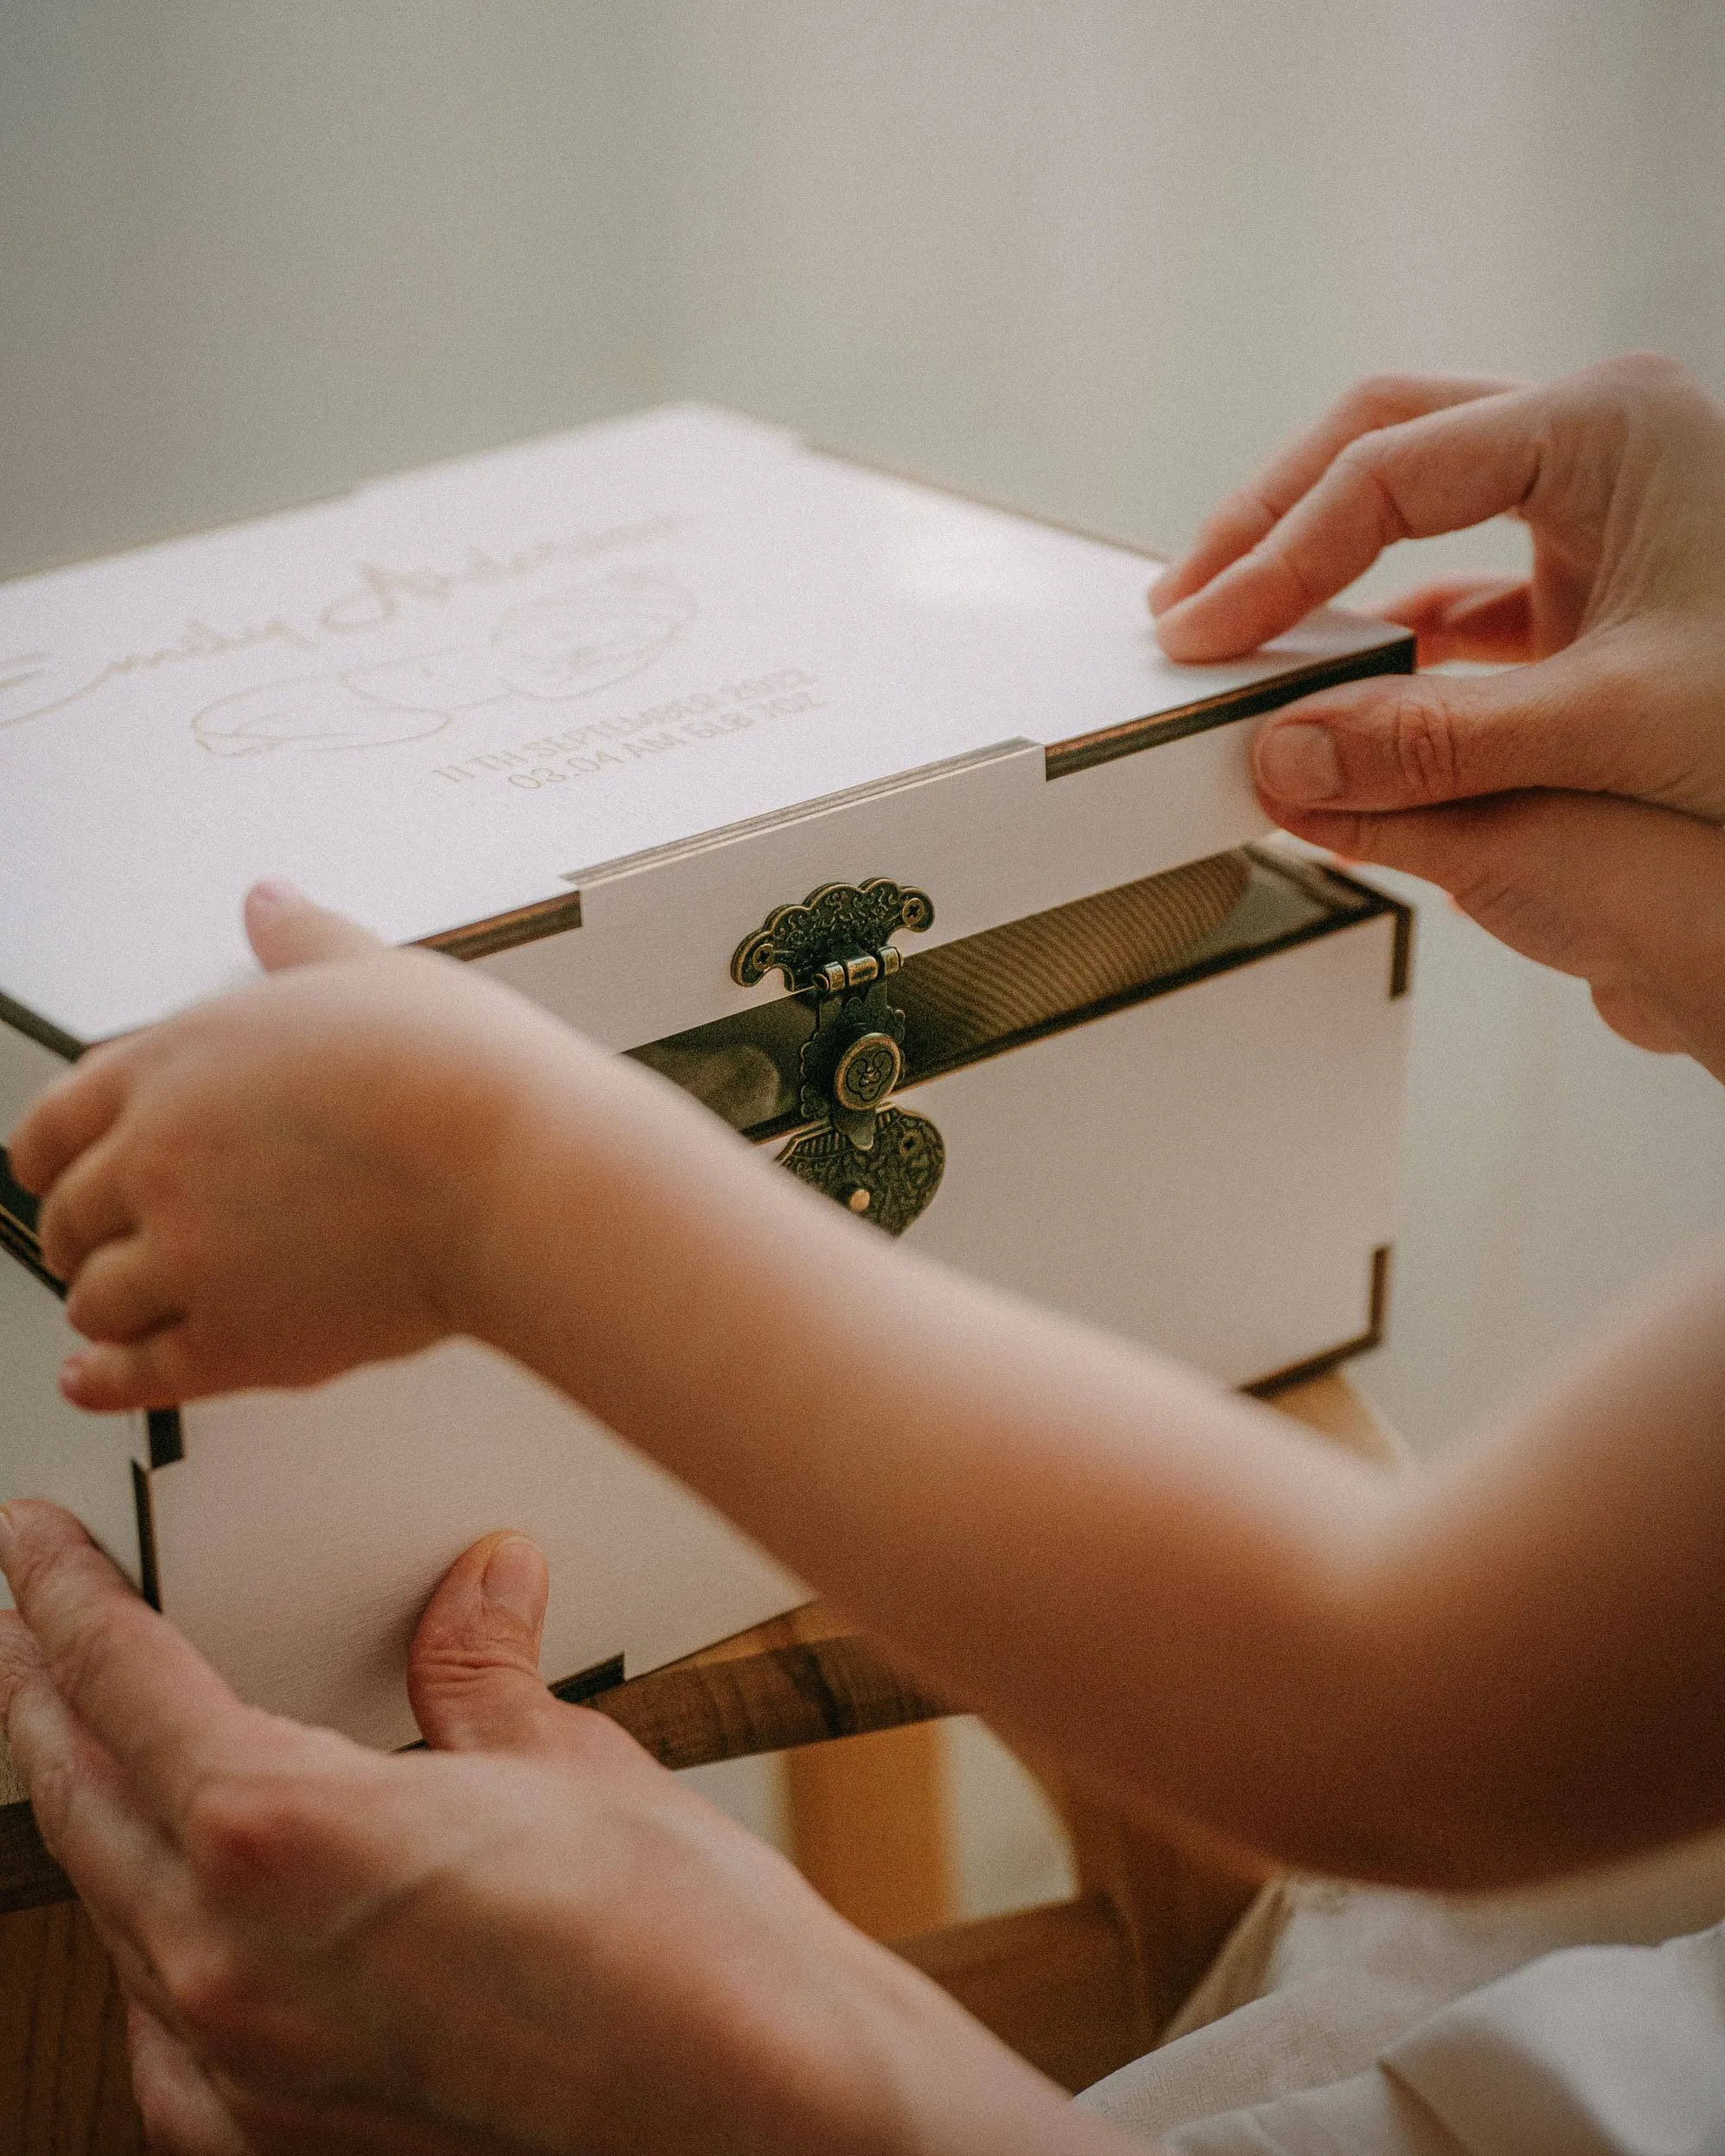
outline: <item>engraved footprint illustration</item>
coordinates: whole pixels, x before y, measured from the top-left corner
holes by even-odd
[[[605,578],[518,605],[501,616],[483,649],[444,649],[337,673],[309,675],[234,693],[204,707],[191,723],[200,745],[218,756],[249,755],[295,748],[317,752],[385,746],[434,736],[463,712],[518,696],[552,703],[590,695],[637,674],[662,656],[699,613],[693,596],[667,570],[616,570]]]

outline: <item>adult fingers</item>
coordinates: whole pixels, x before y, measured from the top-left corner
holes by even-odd
[[[256,884],[247,895],[244,912],[248,936],[262,967],[271,972],[312,962],[362,957],[386,948],[379,938],[348,918],[317,906],[291,884],[273,881]]]
[[[128,2002],[128,2037],[134,2089],[150,2149],[164,2156],[254,2156],[252,2147],[192,2051],[140,2002]]]
[[[1250,550],[1158,617],[1157,637],[1170,657],[1187,663],[1218,659],[1254,648],[1280,633],[1361,575],[1385,548],[1402,539],[1458,530],[1521,505],[1536,486],[1544,448],[1546,398],[1539,390],[1493,395],[1358,436]]]
[[[631,1738],[602,1714],[556,1702],[538,1675],[538,1656],[549,1583],[544,1558],[536,1545],[518,1533],[506,1532],[486,1538],[463,1554],[444,1577],[422,1619],[410,1652],[408,1685],[417,1719],[430,1746],[442,1750],[555,1753],[591,1769],[658,1771]]]
[[[0,1721],[14,1764],[25,1783],[45,1844],[72,1877],[93,1918],[113,1944],[124,1943],[140,1955],[135,1939],[141,1902],[171,1864],[172,1850],[160,1829],[133,1804],[110,1757],[89,1736],[57,1692],[40,1648],[20,1618],[9,1612],[0,1616]]]
[[[1523,662],[1542,655],[1534,644],[1532,590],[1526,580],[1465,579],[1440,582],[1420,587],[1378,610],[1380,617],[1414,631],[1417,640],[1416,664],[1429,667],[1456,661],[1505,664]]]
[[[1725,667],[1725,645],[1709,655],[1673,632],[1661,637],[1651,624],[1596,631],[1547,660],[1487,676],[1389,676],[1344,686],[1286,705],[1260,729],[1253,745],[1253,774],[1270,813],[1310,809],[1387,812],[1531,787],[1620,793],[1717,819],[1725,818],[1725,757],[1718,738],[1716,680]]]
[[[1225,499],[1201,526],[1190,550],[1155,584],[1149,600],[1153,616],[1162,617],[1263,541],[1283,515],[1314,486],[1344,448],[1364,434],[1518,386],[1506,380],[1397,374],[1369,379],[1353,386],[1313,429],[1285,447],[1252,481]]]
[[[1725,943],[1725,833],[1709,823],[1672,811],[1607,797],[1532,791],[1420,812],[1377,815],[1309,814],[1289,820],[1289,829],[1348,858],[1406,870],[1446,889],[1469,915],[1509,946],[1546,965],[1587,979],[1607,1020],[1643,1046],[1668,1050],[1682,1047],[1716,1069],[1721,1044],[1716,997],[1708,992]]]
[[[38,1645],[54,1689],[84,1729],[110,1756],[147,1810],[172,1831],[199,1782],[233,1750],[238,1729],[250,1719],[230,1689],[175,1628],[142,1601],[71,1514],[51,1504],[25,1499],[0,1507],[0,1559],[20,1614]]]
[[[66,1316],[72,1327],[91,1341],[133,1344],[184,1318],[184,1309],[160,1254],[146,1238],[134,1233],[105,1244],[81,1264],[66,1297]]]
[[[72,1281],[86,1257],[98,1247],[129,1232],[136,1225],[132,1204],[122,1188],[114,1141],[110,1136],[88,1147],[60,1176],[41,1209],[37,1230],[46,1265],[62,1280]]]
[[[69,1164],[106,1133],[122,1109],[131,1082],[131,1060],[123,1044],[117,1043],[92,1050],[39,1095],[6,1141],[9,1173],[25,1190],[45,1197]]]

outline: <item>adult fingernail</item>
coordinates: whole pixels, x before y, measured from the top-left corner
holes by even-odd
[[[253,899],[271,906],[287,906],[305,903],[305,895],[294,883],[284,879],[267,879],[254,886],[250,894]]]
[[[487,1610],[532,1631],[537,1627],[543,1608],[547,1580],[547,1564],[538,1546],[526,1537],[513,1536],[499,1543],[491,1553],[482,1580],[481,1595]]]
[[[1343,775],[1333,737],[1327,728],[1311,722],[1290,722],[1269,727],[1260,735],[1256,747],[1255,765],[1260,785],[1276,799],[1290,802],[1308,802],[1331,799],[1343,793]]]

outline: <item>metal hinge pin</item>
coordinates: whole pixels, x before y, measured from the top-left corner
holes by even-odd
[[[829,995],[865,985],[895,973],[902,962],[902,956],[895,947],[890,945],[842,960],[831,962],[815,971],[811,984]]]

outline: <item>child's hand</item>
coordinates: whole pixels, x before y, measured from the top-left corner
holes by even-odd
[[[39,1227],[46,1263],[69,1284],[69,1319],[96,1344],[66,1363],[61,1384],[71,1401],[95,1410],[161,1404],[242,1387],[310,1385],[358,1363],[409,1353],[467,1326],[463,1269],[514,1114],[542,1073],[604,1062],[565,1029],[467,968],[423,952],[396,952],[284,887],[260,885],[247,900],[247,930],[271,979],[92,1052],[39,1099],[9,1141],[13,1175],[45,1200]]]

